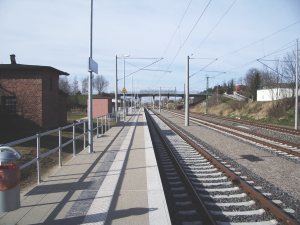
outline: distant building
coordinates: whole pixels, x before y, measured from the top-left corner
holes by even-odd
[[[283,99],[287,98],[291,98],[293,96],[294,90],[290,88],[272,88],[270,89],[265,89],[257,90],[257,101],[270,101]],[[300,91],[298,91],[298,96],[300,93]]]
[[[247,86],[245,85],[240,84],[236,84],[235,87],[235,91],[238,93],[243,93],[247,90]]]
[[[54,128],[63,125],[67,122],[67,117],[66,100],[67,94],[59,90],[59,76],[62,75],[70,75],[69,74],[49,66],[27,65],[17,64],[14,55],[11,55],[11,64],[0,64],[0,108],[1,118],[4,122],[6,118],[16,118],[32,122],[38,126],[44,128]]]
[[[112,107],[113,107],[112,103],[112,99],[111,97],[97,96],[93,96],[92,103],[93,103],[92,105],[93,109],[93,113],[92,117],[95,118],[103,116],[109,113],[112,113]],[[87,105],[88,107],[88,103],[87,101]]]

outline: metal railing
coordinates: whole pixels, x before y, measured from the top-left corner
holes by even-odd
[[[84,119],[69,125],[51,130],[28,137],[11,142],[4,144],[0,144],[0,146],[7,146],[11,147],[18,146],[27,142],[36,140],[36,157],[20,165],[20,169],[23,170],[31,165],[36,164],[37,179],[37,183],[40,184],[41,182],[41,160],[53,154],[58,151],[58,163],[60,168],[62,165],[62,156],[63,148],[72,143],[73,147],[72,148],[73,153],[73,157],[77,155],[76,140],[77,140],[83,137],[83,149],[80,150],[86,149],[86,139],[87,141],[86,135],[88,134],[87,125],[88,120]],[[99,138],[103,134],[109,130],[113,125],[117,124],[117,121],[120,121],[120,113],[111,113],[104,116],[94,118],[94,122],[97,125],[93,129],[93,135],[96,131],[96,137]],[[41,153],[41,138],[45,136],[50,135],[57,133],[58,131],[58,145],[55,147],[45,152]],[[72,139],[69,140],[63,143],[62,136],[62,132],[71,129],[72,127]],[[82,130],[82,134],[76,135],[76,130]]]

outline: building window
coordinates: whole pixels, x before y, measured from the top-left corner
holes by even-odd
[[[16,114],[17,110],[17,104],[16,97],[14,96],[2,96],[2,104],[5,112],[9,113],[10,114]]]

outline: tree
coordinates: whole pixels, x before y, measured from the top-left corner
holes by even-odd
[[[287,55],[283,57],[282,69],[282,73],[283,81],[289,85],[289,87],[293,89],[293,97],[295,96],[296,78],[296,52],[294,51],[291,52],[286,54]],[[300,75],[297,82],[299,83],[300,81]]]
[[[227,90],[227,94],[233,94],[233,93],[235,89],[235,84],[233,79],[232,78],[229,82],[228,80]]]
[[[64,77],[60,77],[59,80],[59,89],[63,91],[68,94],[72,93],[71,92],[71,90],[69,82],[67,77],[65,75]]]
[[[85,77],[82,81],[82,92],[81,90],[82,94],[88,94],[88,77]]]
[[[72,83],[71,88],[71,93],[72,95],[76,95],[80,93],[78,83],[77,77],[75,76]]]
[[[103,93],[106,88],[108,87],[109,83],[105,78],[103,75],[97,75],[94,79],[93,86],[95,90],[96,88],[96,92],[97,91],[99,95]]]
[[[257,100],[257,90],[260,88],[261,84],[261,71],[255,68],[253,68],[249,70],[248,71],[245,78],[245,83],[248,88],[248,93],[251,98],[255,101]]]
[[[293,51],[288,53],[283,57],[282,68],[282,73],[284,81],[285,82],[291,84],[292,84],[295,82],[296,70],[296,55],[295,51]]]

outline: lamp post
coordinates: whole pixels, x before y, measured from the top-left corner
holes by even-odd
[[[118,67],[117,63],[118,57],[117,54],[115,59],[116,61],[116,69],[115,84],[115,109],[116,119],[116,123],[118,122],[118,118],[117,114],[118,110]]]
[[[124,73],[123,80],[124,78],[123,87],[124,85],[123,90],[123,119],[125,123],[126,114],[126,110],[125,106],[126,108],[125,98],[125,94],[126,90],[125,85],[125,59],[126,57],[130,57],[130,55],[124,55],[123,57],[124,65],[123,63],[124,69],[123,67],[124,71],[123,71]]]

